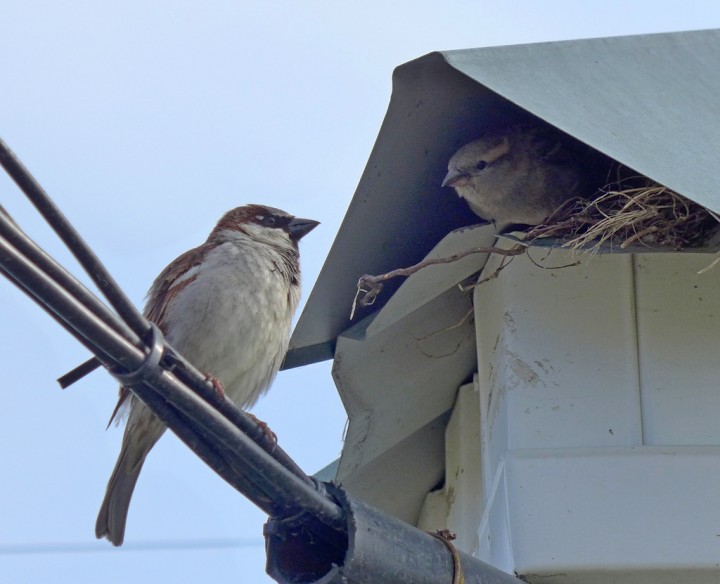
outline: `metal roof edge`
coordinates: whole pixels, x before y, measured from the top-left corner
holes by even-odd
[[[716,212],[720,212],[720,179],[715,171],[720,144],[720,71],[720,29],[633,35],[447,51],[440,53],[450,66],[532,114],[629,167]]]
[[[332,357],[336,336],[353,324],[348,318],[358,278],[365,273],[378,274],[419,261],[449,230],[473,223],[461,200],[439,187],[448,157],[461,145],[474,138],[489,121],[520,115],[537,116],[612,158],[716,212],[720,212],[720,178],[716,170],[720,139],[720,29],[564,41],[432,52],[395,68],[391,99],[377,139],[341,227],[291,339],[285,367],[299,366]],[[397,287],[388,285],[375,308],[381,308]]]

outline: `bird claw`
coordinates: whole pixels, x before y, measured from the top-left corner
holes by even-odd
[[[220,397],[225,397],[225,392],[224,387],[221,381],[212,375],[210,374],[206,374],[206,380],[210,382]]]
[[[277,435],[269,428],[268,424],[258,418],[252,414],[246,412],[248,416],[252,419],[262,432],[268,442],[274,446],[278,443]],[[206,374],[206,380],[210,382],[220,397],[225,399],[225,390],[221,381],[211,374]]]
[[[249,417],[253,420],[263,433],[266,438],[273,446],[277,445],[278,441],[277,436],[269,427],[267,423],[259,419],[251,413],[246,412]]]

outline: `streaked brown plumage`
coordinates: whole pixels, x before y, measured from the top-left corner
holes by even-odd
[[[317,225],[316,221],[296,218],[280,210],[260,205],[248,205],[231,210],[222,217],[205,243],[181,255],[163,270],[150,289],[144,315],[159,326],[169,343],[200,370],[211,375],[222,384],[226,396],[240,407],[249,408],[269,386],[277,373],[286,352],[292,318],[300,298],[300,275],[298,241]],[[106,537],[115,545],[122,545],[130,499],[146,456],[165,430],[164,426],[150,410],[122,387],[118,407],[129,408],[129,413],[119,457],[110,479],[96,523],[96,537]]]

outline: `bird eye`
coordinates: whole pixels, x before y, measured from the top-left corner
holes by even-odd
[[[256,216],[256,220],[261,224],[268,227],[276,227],[278,223],[278,219],[276,216],[272,215],[263,216],[263,215]]]
[[[482,160],[480,160],[476,165],[476,169],[482,171],[480,170],[484,170],[487,166],[488,163],[486,161]]]

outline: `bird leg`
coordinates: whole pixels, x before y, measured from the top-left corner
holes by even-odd
[[[277,435],[269,428],[268,424],[258,418],[251,413],[245,412],[255,423],[266,439],[272,446],[271,451],[278,442]],[[206,380],[210,382],[220,397],[224,399],[225,397],[225,390],[221,381],[211,374],[206,373]]]
[[[260,430],[261,430],[265,437],[272,446],[272,450],[278,441],[277,436],[269,427],[267,423],[259,419],[254,415],[248,412],[245,412],[256,424]]]
[[[211,374],[205,373],[206,380],[210,382],[220,397],[225,398],[225,392],[224,387],[221,381]]]

